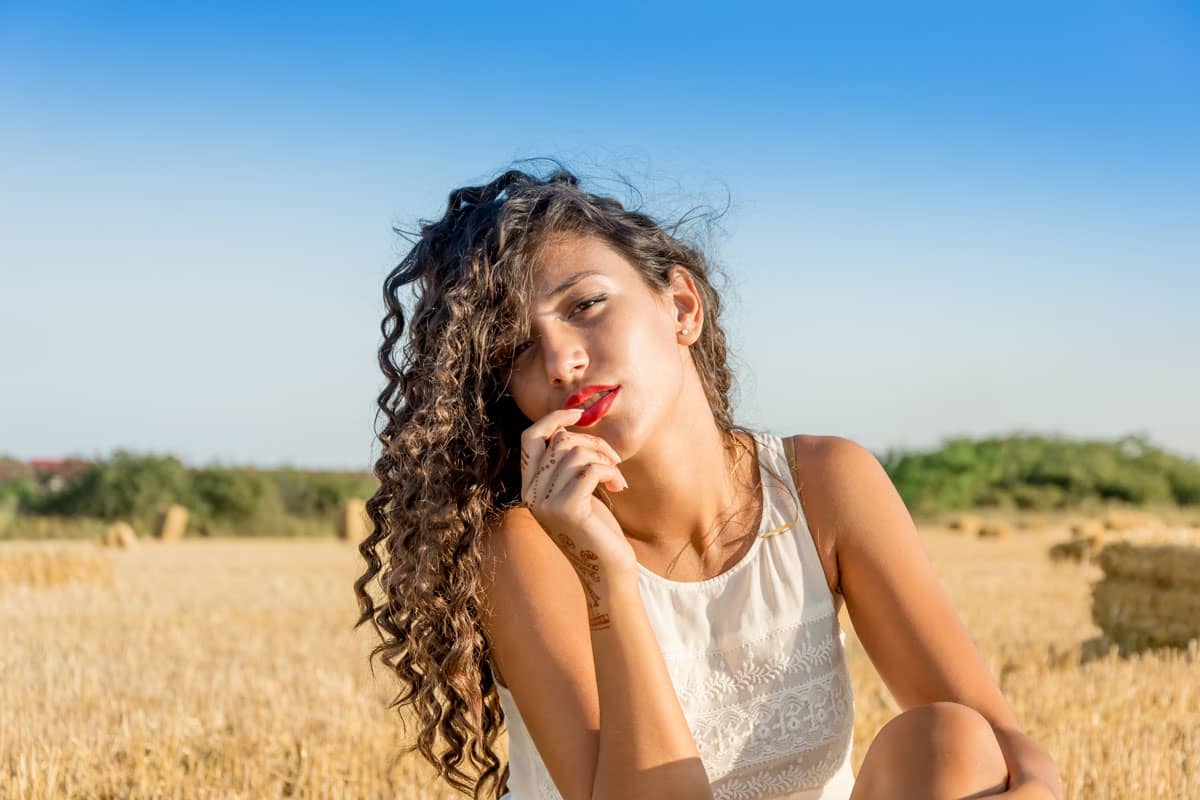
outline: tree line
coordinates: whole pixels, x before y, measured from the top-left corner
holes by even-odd
[[[245,534],[299,530],[296,521],[332,522],[346,499],[370,497],[379,484],[371,473],[237,467],[187,467],[177,457],[117,450],[108,458],[93,462],[71,459],[59,474],[46,474],[27,462],[0,456],[0,533],[19,516],[124,520],[146,530],[163,507],[176,502],[190,509],[190,530],[200,534]],[[879,459],[911,512],[920,515],[987,507],[1045,511],[1073,509],[1112,503],[1140,506],[1200,506],[1200,461],[1176,455],[1152,444],[1145,435],[1132,435],[1113,440],[1084,440],[1053,436],[1024,434],[981,438],[955,437],[928,451],[892,449]],[[326,530],[312,525],[304,530]]]

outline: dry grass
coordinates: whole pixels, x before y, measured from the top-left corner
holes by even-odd
[[[87,583],[111,587],[113,579],[113,565],[111,560],[94,548],[82,548],[66,546],[11,544],[0,550],[0,592],[9,586],[48,587],[64,584]]]
[[[360,561],[351,544],[333,540],[187,539],[179,542],[150,541],[133,551],[107,551],[114,566],[112,586],[62,584],[49,587],[16,586],[0,590],[0,676],[0,797],[194,797],[447,798],[459,796],[431,781],[432,773],[415,757],[389,770],[389,759],[402,742],[402,730],[386,706],[397,690],[383,670],[373,680],[364,660],[374,634],[349,630],[357,611],[350,586]],[[921,532],[938,574],[1027,731],[1050,750],[1063,771],[1069,798],[1200,797],[1200,652],[1164,651],[1123,659],[1092,640],[1101,633],[1090,620],[1091,585],[1102,573],[1093,563],[1051,562],[1045,554],[1066,528],[1015,532],[1006,538],[981,540],[927,527]],[[897,711],[843,614],[857,709],[854,765],[857,770],[874,733]],[[80,553],[94,552],[96,546],[77,544]]]

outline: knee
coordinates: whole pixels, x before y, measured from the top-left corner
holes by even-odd
[[[959,703],[939,702],[917,706],[893,717],[880,731],[880,735],[886,732],[893,736],[928,746],[932,755],[953,758],[960,753],[995,750],[997,755],[1003,758],[996,736],[982,714],[966,705]]]
[[[922,776],[936,784],[944,780],[946,786],[1005,787],[1007,780],[1007,767],[992,727],[983,716],[970,707],[955,702],[943,701],[915,707],[898,715],[883,726],[877,737],[888,742],[888,751],[900,757],[910,765],[926,764],[929,772]]]

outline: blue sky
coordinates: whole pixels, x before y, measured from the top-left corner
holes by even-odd
[[[853,8],[642,4],[455,5],[347,4],[6,3],[0,0],[0,382],[0,452],[22,457],[105,456],[117,447],[175,454],[190,462],[368,468],[379,451],[373,434],[382,280],[408,247],[391,229],[439,216],[453,187],[485,181],[520,157],[556,156],[591,179],[590,187],[630,199],[613,177],[624,175],[642,190],[648,210],[669,218],[696,204],[730,208],[709,245],[732,282],[727,319],[736,358],[739,421],[777,431],[845,435],[873,449],[936,446],[944,437],[1025,431],[1108,438],[1139,431],[1174,452],[1200,457],[1200,10],[1183,3],[856,4]]]

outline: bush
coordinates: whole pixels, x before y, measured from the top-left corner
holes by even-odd
[[[208,520],[232,523],[248,523],[281,510],[277,486],[265,476],[255,471],[212,468],[196,470],[192,475],[192,508],[198,520],[203,521]]]
[[[111,461],[93,463],[69,480],[61,490],[42,495],[32,504],[36,513],[69,516],[84,516],[106,520],[123,519],[146,526],[160,508],[175,502],[187,504],[190,499],[190,476],[181,462],[173,456],[138,455],[124,450],[117,450]]]
[[[959,437],[947,441],[933,452],[889,451],[882,462],[912,513],[927,514],[986,506],[1015,506],[1019,508],[1045,510],[1087,506],[1113,500],[1139,505],[1160,504],[1200,504],[1200,463],[1167,453],[1140,435],[1127,436],[1113,442],[1072,440],[1036,435],[1017,435],[973,440]]]

